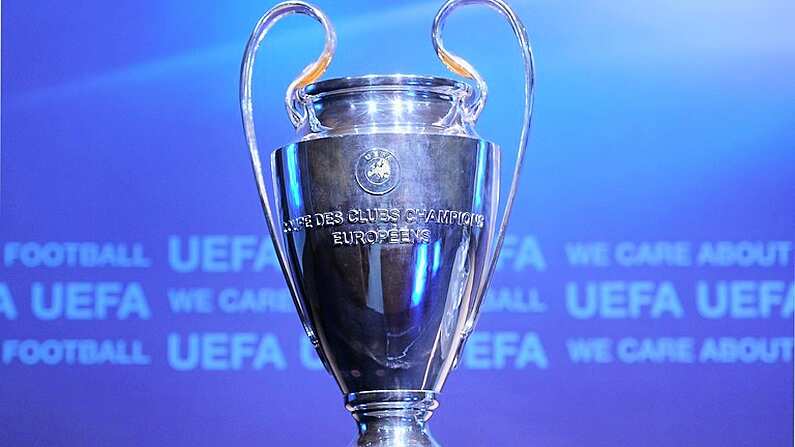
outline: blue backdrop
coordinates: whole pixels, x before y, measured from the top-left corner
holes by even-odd
[[[431,427],[443,445],[504,446],[789,446],[793,428],[793,237],[795,233],[795,41],[793,1],[572,2],[514,1],[535,46],[538,70],[536,119],[517,207],[496,280],[461,367],[449,379]],[[355,429],[337,389],[307,346],[275,262],[256,194],[240,123],[237,94],[239,62],[249,31],[270,2],[109,2],[5,1],[2,6],[2,170],[0,202],[0,446],[218,446],[346,445]],[[397,72],[450,76],[434,56],[428,32],[439,2],[317,1],[336,25],[340,47],[326,77]],[[468,8],[450,19],[446,41],[452,50],[468,58],[488,80],[492,94],[477,129],[511,152],[521,123],[521,62],[508,25],[488,9]],[[322,47],[321,27],[305,17],[281,21],[261,49],[255,89],[260,139],[263,148],[281,147],[293,137],[280,100],[289,81]]]

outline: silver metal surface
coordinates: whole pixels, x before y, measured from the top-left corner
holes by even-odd
[[[333,79],[309,85],[298,93],[307,110],[307,120],[298,127],[298,136],[304,139],[320,138],[337,135],[390,132],[407,134],[412,133],[432,133],[475,136],[474,123],[468,120],[462,105],[471,94],[471,87],[464,83],[444,78],[397,74],[387,75],[374,75]]]
[[[522,24],[502,0],[449,0],[438,13],[432,33],[438,56],[455,72],[476,81],[477,90],[464,83],[443,78],[408,75],[385,75],[342,78],[308,84],[324,72],[336,45],[333,28],[320,10],[302,2],[286,2],[271,9],[258,23],[246,49],[241,76],[241,110],[257,186],[279,260],[305,330],[345,397],[345,404],[358,422],[359,432],[351,446],[437,446],[425,424],[438,405],[436,398],[453,367],[473,326],[494,265],[513,202],[531,116],[533,77],[532,56]],[[505,15],[519,39],[526,70],[524,121],[516,167],[502,218],[498,220],[499,186],[499,147],[478,137],[473,126],[486,101],[486,83],[464,59],[447,52],[441,42],[441,31],[446,16],[459,5],[485,3]],[[288,113],[297,130],[295,142],[272,152],[270,171],[263,169],[254,131],[251,79],[256,49],[269,29],[282,16],[297,12],[312,16],[326,28],[327,44],[319,60],[307,67],[288,90]],[[264,181],[271,174],[273,195]]]
[[[274,170],[277,199],[291,271],[299,288],[299,297],[328,366],[357,417],[370,419],[368,426],[389,420],[392,429],[424,419],[428,404],[421,400],[396,400],[388,408],[393,419],[380,419],[383,401],[371,402],[372,392],[388,390],[423,393],[433,400],[454,364],[455,355],[464,339],[464,327],[475,297],[476,278],[480,278],[488,258],[495,220],[493,195],[496,191],[498,150],[493,144],[475,138],[426,134],[375,133],[313,139],[284,147],[274,152]],[[392,165],[390,178],[400,175],[396,186],[384,195],[366,190],[356,178],[360,158],[375,151],[380,154],[389,152],[390,157],[377,159]],[[364,168],[364,177],[377,175]],[[399,161],[400,171],[393,169]]]

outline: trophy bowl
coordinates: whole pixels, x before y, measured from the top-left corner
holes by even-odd
[[[523,25],[504,1],[450,1],[437,14],[432,33],[437,54],[451,70],[475,81],[477,87],[451,79],[412,75],[371,75],[314,82],[330,63],[337,42],[333,28],[323,12],[303,2],[283,2],[266,13],[255,28],[245,53],[241,78],[241,106],[255,177],[276,252],[303,326],[326,368],[336,380],[360,431],[351,446],[437,446],[425,425],[438,404],[436,398],[474,326],[479,307],[495,265],[514,198],[530,124],[533,78],[532,56]],[[444,50],[440,36],[446,16],[459,5],[485,3],[506,16],[518,37],[526,67],[525,110],[519,152],[502,218],[498,220],[500,153],[498,146],[477,136],[474,125],[486,99],[487,89],[484,80],[466,61]],[[268,189],[254,131],[251,78],[256,50],[272,24],[292,12],[306,14],[318,20],[326,30],[326,45],[320,59],[307,67],[288,89],[284,102],[296,130],[296,141],[272,152],[270,170],[273,189]]]

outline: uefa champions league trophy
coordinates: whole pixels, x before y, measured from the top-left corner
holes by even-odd
[[[432,38],[437,55],[451,71],[475,81],[475,87],[445,78],[410,75],[372,75],[315,82],[329,65],[336,47],[336,35],[327,17],[314,6],[298,1],[281,2],[258,21],[246,48],[242,66],[240,93],[243,122],[260,197],[276,252],[303,326],[327,370],[334,376],[360,431],[350,446],[438,446],[425,426],[437,404],[436,398],[472,330],[499,253],[514,200],[530,126],[533,89],[533,60],[525,28],[510,7],[501,0],[448,0],[433,21]],[[501,219],[498,220],[499,146],[480,138],[473,129],[487,98],[487,83],[469,63],[444,49],[441,35],[446,18],[458,6],[484,3],[505,16],[519,41],[525,69],[524,116],[516,162]],[[295,12],[311,16],[324,27],[326,42],[320,58],[310,65],[289,86],[284,97],[288,115],[297,130],[296,141],[271,152],[272,191],[268,189],[255,135],[251,83],[256,50],[270,28],[280,19]]]

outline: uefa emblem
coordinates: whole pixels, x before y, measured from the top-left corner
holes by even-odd
[[[384,149],[375,148],[367,151],[360,156],[357,162],[355,176],[357,182],[362,189],[370,194],[379,195],[385,194],[393,190],[399,182],[400,176],[400,166],[398,161],[394,154]]]

